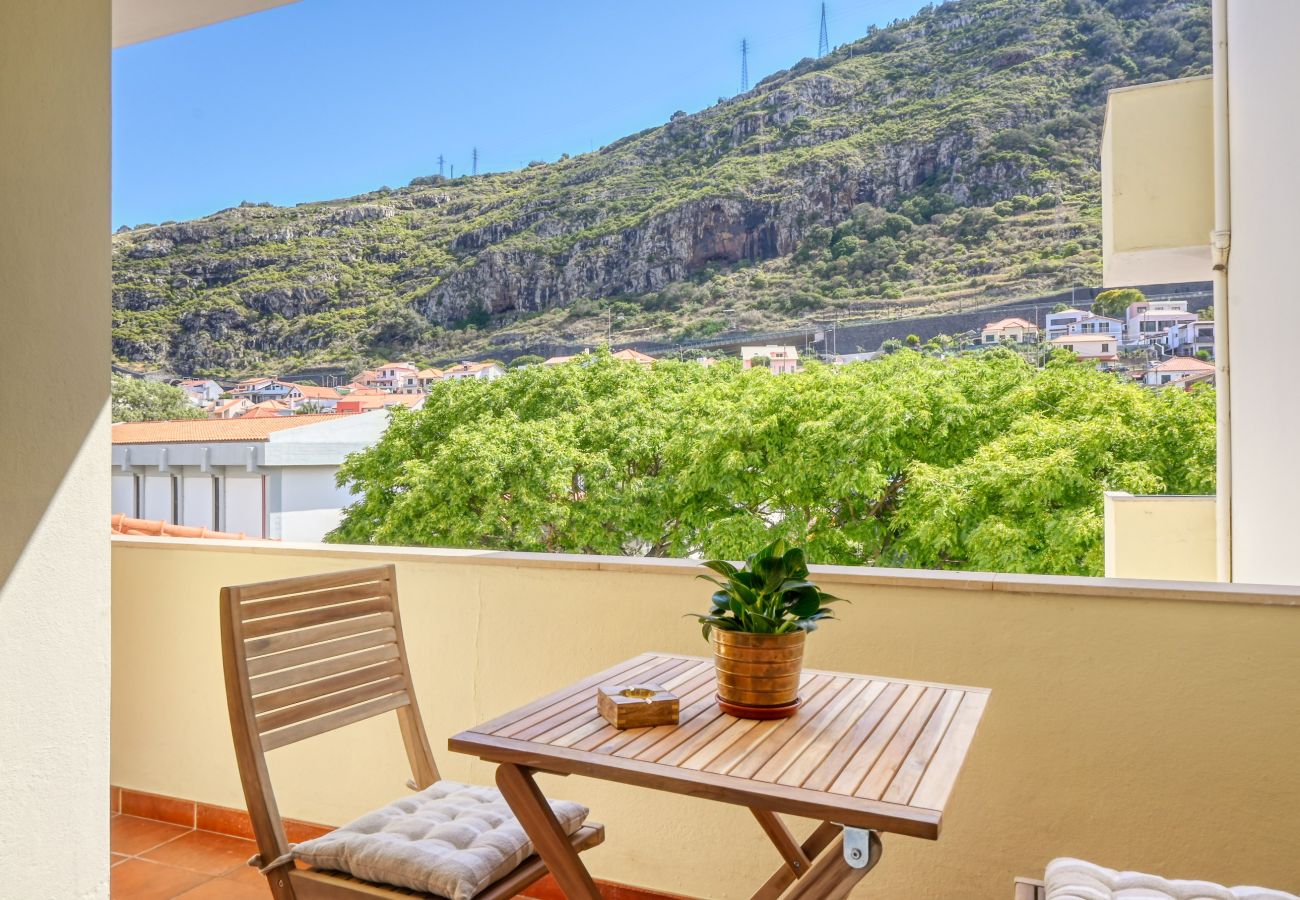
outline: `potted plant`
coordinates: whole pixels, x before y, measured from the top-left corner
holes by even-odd
[[[824,592],[810,581],[803,550],[778,539],[754,554],[739,568],[724,560],[709,560],[702,564],[722,577],[698,576],[718,586],[711,599],[712,607],[708,614],[691,614],[701,622],[703,635],[713,645],[719,705],[727,712],[744,718],[777,718],[795,714],[800,702],[799,695],[805,635],[816,628],[819,621],[834,617],[828,604],[840,600]]]

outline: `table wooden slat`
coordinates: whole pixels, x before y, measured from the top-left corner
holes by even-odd
[[[741,720],[722,713],[717,705],[711,660],[667,654],[643,654],[451,739],[451,749],[545,771],[582,774],[741,804],[755,809],[818,817],[841,823],[936,839],[944,808],[985,708],[989,693],[985,689],[807,670],[801,685],[802,706],[792,718],[768,721]],[[617,731],[594,710],[597,686],[635,682],[663,684],[681,699],[678,724]]]

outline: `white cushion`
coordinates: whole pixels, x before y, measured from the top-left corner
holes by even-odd
[[[1207,882],[1170,880],[1143,873],[1114,871],[1078,859],[1062,858],[1051,861],[1045,879],[1047,900],[1300,900],[1293,894],[1256,887],[1225,887]]]
[[[468,900],[510,872],[533,853],[533,846],[498,790],[441,780],[429,788],[367,814],[327,834],[292,847],[294,857],[314,867],[344,872],[367,881],[409,888],[457,900]],[[581,827],[590,810],[572,802],[551,801],[551,806],[565,832],[571,835]]]

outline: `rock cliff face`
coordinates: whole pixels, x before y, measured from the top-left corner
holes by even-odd
[[[114,348],[118,359],[185,372],[235,373],[268,363],[352,361],[398,351],[432,358],[468,349],[487,332],[543,313],[552,328],[590,313],[592,300],[619,302],[624,323],[668,337],[679,323],[654,311],[677,310],[681,321],[721,306],[749,311],[751,325],[777,321],[790,312],[786,298],[798,294],[802,310],[864,307],[934,291],[972,275],[996,277],[1000,294],[1044,279],[1087,276],[1097,254],[1097,145],[1106,88],[1195,72],[1208,62],[1207,0],[953,0],[766,79],[747,93],[616,142],[594,153],[511,172],[459,179],[417,178],[406,188],[290,208],[246,205],[191,222],[138,227],[115,235]],[[1077,245],[1068,264],[1043,266],[1052,241]],[[882,237],[875,222],[900,212],[913,230]],[[990,225],[972,213],[992,209],[1002,218]],[[686,290],[704,279],[708,290]]]

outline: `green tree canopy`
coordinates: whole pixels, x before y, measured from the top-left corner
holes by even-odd
[[[494,382],[437,383],[421,411],[396,410],[387,434],[375,447],[349,458],[339,476],[358,496],[331,541],[614,554],[740,558],[777,536],[805,546],[812,562],[1082,574],[1102,573],[1102,491],[1201,493],[1214,489],[1214,392],[1150,392],[1079,363],[1055,361],[1035,370],[1013,352],[997,349],[950,359],[905,352],[838,368],[810,362],[800,373],[776,375],[725,361],[711,367],[663,360],[650,367],[618,363],[601,351],[588,365],[519,369]]]
[[[128,422],[204,418],[204,412],[191,403],[183,390],[162,382],[114,375],[111,382],[112,404],[112,417],[114,422]]]
[[[1102,315],[1113,318],[1124,318],[1127,309],[1130,304],[1145,301],[1145,295],[1139,290],[1131,288],[1106,290],[1097,295],[1092,306],[1092,312],[1096,315]]]

